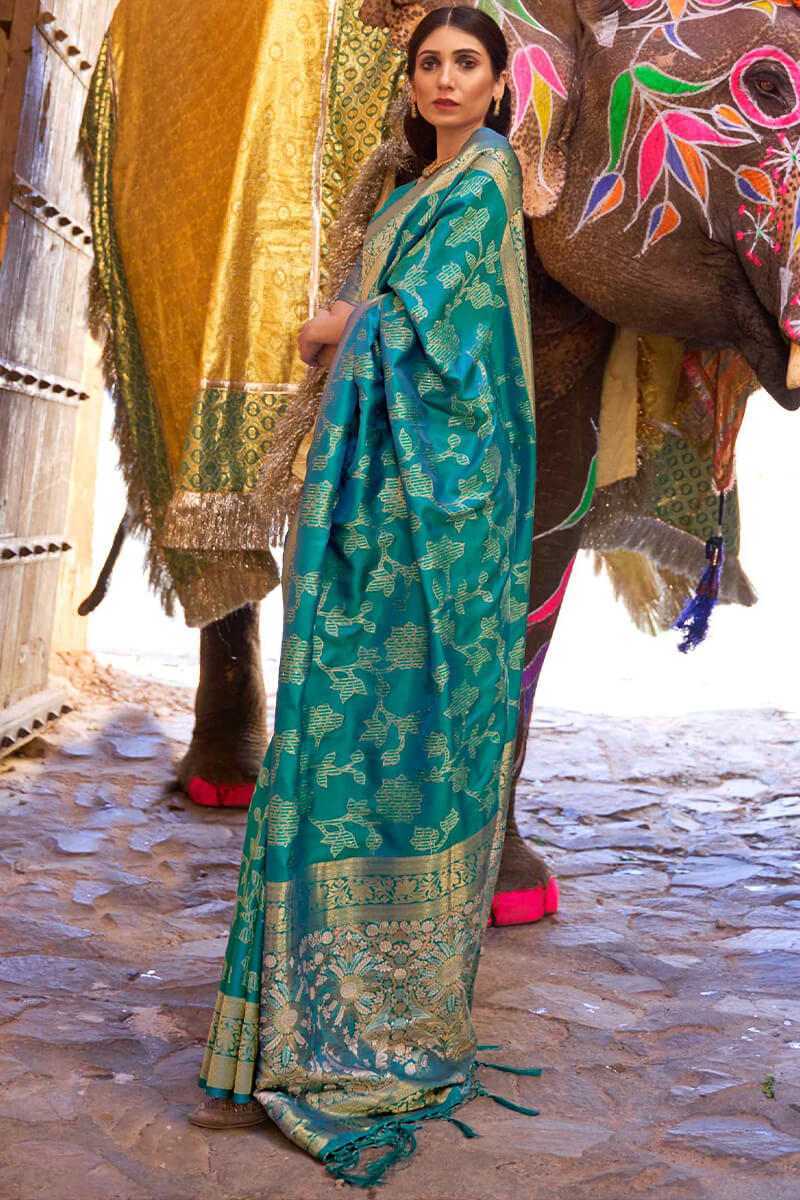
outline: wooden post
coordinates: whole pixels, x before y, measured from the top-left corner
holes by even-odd
[[[21,744],[61,712],[65,699],[47,680],[60,576],[71,604],[90,553],[93,479],[83,478],[70,503],[70,484],[80,409],[91,398],[86,382],[88,276],[92,258],[88,205],[83,185],[83,166],[77,148],[79,126],[92,69],[115,0],[75,0],[59,8],[65,17],[38,9],[37,0],[0,0],[0,38],[8,42],[0,58],[0,133],[0,213],[7,212],[5,244],[0,271],[0,755]],[[80,569],[63,569],[78,535],[84,559]],[[88,443],[97,436],[98,402],[89,418]],[[101,386],[95,372],[90,388],[97,395]]]

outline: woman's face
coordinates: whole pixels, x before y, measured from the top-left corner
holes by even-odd
[[[502,97],[505,85],[505,71],[495,80],[488,52],[478,39],[454,26],[442,26],[426,38],[418,50],[412,82],[412,94],[421,116],[437,128],[460,129],[475,129],[482,126],[493,99]]]

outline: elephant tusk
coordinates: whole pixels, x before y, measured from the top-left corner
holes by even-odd
[[[792,342],[787,370],[786,383],[787,388],[791,390],[800,387],[800,344]]]

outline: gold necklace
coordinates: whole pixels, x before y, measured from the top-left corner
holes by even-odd
[[[423,169],[421,173],[423,178],[428,178],[434,173],[454,160],[459,154],[455,154],[441,161],[435,161]]]

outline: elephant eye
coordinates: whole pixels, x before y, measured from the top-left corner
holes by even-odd
[[[742,81],[746,86],[755,105],[765,117],[774,118],[790,112],[796,103],[794,88],[786,70],[780,63],[753,63],[744,74]]]

